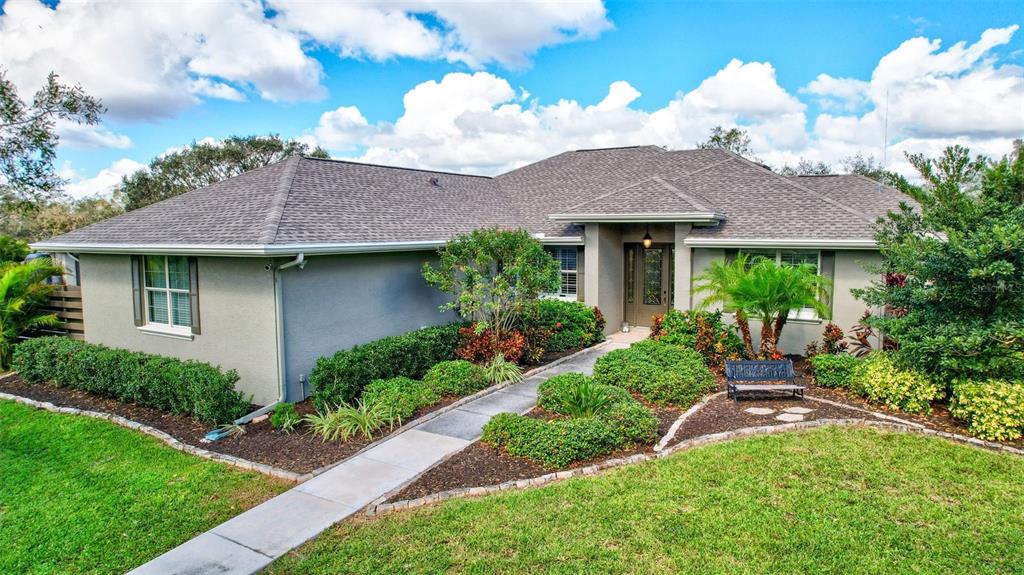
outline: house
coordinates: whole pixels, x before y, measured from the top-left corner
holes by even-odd
[[[766,255],[780,261],[809,263],[834,280],[833,321],[848,330],[866,310],[849,292],[872,279],[862,266],[879,260],[870,225],[900,203],[901,194],[858,175],[787,177],[723,150],[668,151],[654,146],[569,151],[492,178],[297,156],[34,245],[37,250],[74,255],[79,263],[87,341],[212,363],[239,370],[242,388],[258,403],[300,399],[309,392],[306,379],[317,358],[362,342],[454,319],[438,310],[445,296],[424,282],[420,269],[451,236],[484,226],[526,228],[551,250],[563,267],[559,296],[601,307],[610,332],[626,324],[643,326],[672,306],[685,310],[701,303],[691,293],[691,280],[711,263],[740,251]],[[824,322],[805,309],[787,325],[781,346],[798,354],[809,341],[820,338]]]

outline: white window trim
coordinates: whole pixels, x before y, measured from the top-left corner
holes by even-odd
[[[190,327],[174,326],[168,326],[167,324],[155,323],[147,323],[136,328],[141,332],[150,335],[180,339],[193,340],[194,336]]]
[[[813,323],[820,323],[823,321],[813,309],[809,308],[803,308],[789,313],[787,321]],[[753,248],[747,250],[764,252],[774,249],[775,253],[775,262],[778,266],[782,264],[781,257],[781,251],[813,251],[809,249],[795,248],[758,248]],[[822,249],[817,251],[817,261],[816,268],[819,275],[821,274],[821,258]],[[738,253],[744,253],[744,249],[740,248]]]
[[[162,335],[178,336],[186,334],[190,340],[192,337],[192,326],[181,326],[173,323],[173,299],[171,294],[176,293],[189,295],[191,289],[171,288],[169,274],[169,256],[165,255],[145,256],[142,263],[143,271],[142,283],[143,291],[143,309],[144,325],[139,327],[140,330]],[[158,257],[162,259],[165,278],[165,288],[146,286],[146,261],[151,257]],[[167,301],[168,323],[156,322],[150,319],[148,302],[152,296],[151,292],[157,292],[163,294]],[[189,303],[190,319],[193,311]]]

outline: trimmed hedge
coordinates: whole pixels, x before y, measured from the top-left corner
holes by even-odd
[[[397,336],[387,337],[340,351],[331,356],[319,358],[310,374],[310,381],[314,388],[313,397],[318,407],[323,408],[351,402],[358,397],[365,386],[375,380],[402,376],[418,380],[436,363],[454,358],[454,353],[461,343],[459,330],[464,324],[454,323],[448,325],[425,328]]]
[[[365,405],[376,404],[383,404],[390,418],[399,421],[408,421],[418,409],[432,405],[440,399],[440,395],[424,382],[400,376],[395,378],[375,380],[365,387],[361,396],[361,400]]]
[[[544,346],[545,352],[561,352],[586,347],[604,340],[603,321],[599,321],[594,309],[580,302],[573,302],[554,299],[542,299],[537,301],[533,310],[524,320],[524,325],[546,330],[549,334]]]
[[[818,386],[833,388],[850,388],[854,380],[857,368],[860,362],[856,357],[846,354],[820,354],[811,358],[810,362],[813,370],[815,382]]]
[[[620,387],[639,394],[656,403],[688,407],[692,405],[704,395],[713,391],[717,385],[714,375],[706,365],[701,354],[693,349],[652,340],[643,340],[626,349],[612,351],[598,359],[594,367],[594,377],[597,382]]]
[[[651,410],[638,402],[622,388],[597,384],[612,402],[603,413],[591,417],[548,420],[532,418],[510,413],[502,413],[491,419],[484,427],[482,441],[497,448],[505,449],[510,455],[528,458],[548,468],[560,468],[574,462],[600,456],[630,444],[651,442],[655,439],[659,422]],[[551,412],[565,414],[565,402],[573,387],[595,383],[590,378],[580,373],[568,373],[549,378],[538,389],[538,405]]]
[[[247,413],[250,406],[242,394],[234,389],[239,377],[235,370],[224,372],[210,364],[189,360],[182,360],[96,345],[63,337],[39,337],[17,344],[12,365],[29,384],[49,382],[58,386],[79,389],[124,402],[130,402],[177,414],[188,414],[205,423],[227,423]]]
[[[1024,382],[1011,382],[1000,380],[987,380],[987,381],[964,383],[955,386],[950,406],[951,415],[955,418],[965,421],[973,434],[983,439],[1001,441],[1012,440],[1024,436]]]
[[[439,396],[466,396],[488,387],[488,382],[485,370],[481,367],[465,360],[453,360],[438,363],[429,369],[423,377],[423,382]]]
[[[931,401],[943,398],[945,394],[943,388],[924,373],[899,365],[891,354],[884,352],[874,352],[858,364],[850,390],[859,395],[875,402],[881,403],[891,408],[912,413],[931,413]]]

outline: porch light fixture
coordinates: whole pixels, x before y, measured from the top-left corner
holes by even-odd
[[[645,249],[647,249],[651,247],[653,243],[653,239],[649,233],[649,228],[645,231],[645,235],[642,239],[642,244]]]

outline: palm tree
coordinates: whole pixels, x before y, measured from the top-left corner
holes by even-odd
[[[821,318],[828,319],[830,315],[827,299],[831,289],[831,281],[816,273],[814,266],[807,264],[796,265],[778,264],[774,260],[762,258],[757,261],[745,274],[732,284],[729,294],[736,306],[743,309],[762,322],[760,353],[762,357],[771,357],[777,354],[777,344],[790,313],[808,307],[814,309]]]
[[[41,311],[49,296],[58,287],[44,283],[48,277],[62,273],[62,269],[52,264],[48,258],[40,258],[24,263],[9,263],[0,265],[0,368],[5,370],[9,369],[14,346],[23,334],[33,329],[44,327],[57,327],[60,322],[55,314]]]
[[[747,274],[747,256],[740,252],[731,262],[719,261],[713,261],[708,268],[694,279],[694,294],[707,293],[699,306],[703,309],[719,303],[723,309],[733,309],[735,319],[745,347],[747,357],[755,357],[748,319],[748,311],[733,296],[737,285]]]

